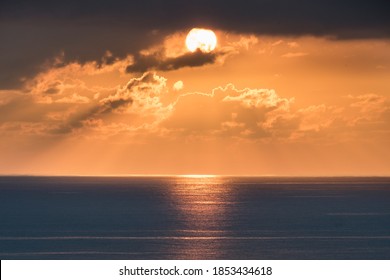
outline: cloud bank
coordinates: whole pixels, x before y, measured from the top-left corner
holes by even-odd
[[[40,0],[34,2],[23,0],[2,0],[0,6],[0,89],[18,88],[25,80],[34,76],[49,61],[61,53],[65,53],[63,63],[95,61],[101,63],[105,53],[108,49],[112,54],[111,60],[120,59],[160,42],[165,36],[179,31],[188,30],[195,26],[203,26],[234,33],[283,36],[303,36],[307,35],[331,37],[335,39],[390,38],[390,3],[384,0],[344,1],[321,1],[303,0],[294,2],[286,0],[210,1],[200,0],[193,2],[174,0],[167,1],[147,0],[137,3],[122,0],[108,1],[71,0],[64,2]],[[157,63],[153,57],[136,57],[136,64],[128,67],[130,72],[142,72],[152,68],[166,70],[176,69],[182,65],[197,66],[214,61],[213,55],[201,56],[196,54],[181,57],[177,60],[167,60]]]
[[[36,82],[29,88],[29,92],[11,91],[0,91],[0,130],[2,135],[49,137],[60,135],[64,137],[77,137],[91,134],[95,137],[111,137],[122,133],[124,137],[136,138],[140,132],[150,138],[162,136],[174,139],[233,139],[243,141],[285,141],[290,142],[315,140],[324,143],[334,141],[337,134],[337,142],[344,141],[357,137],[362,140],[389,134],[390,101],[387,97],[378,94],[348,95],[346,105],[335,105],[315,104],[308,106],[300,106],[298,99],[281,97],[274,89],[254,88],[238,88],[232,84],[215,88],[210,92],[182,92],[183,87],[182,82],[175,86],[169,86],[166,78],[153,72],[147,72],[135,78],[130,79],[126,84],[112,88],[90,87],[82,80],[71,78],[73,69],[81,66],[70,65],[58,73],[50,71],[38,77]],[[91,68],[85,66],[84,71],[93,74]],[[95,71],[102,71],[100,67],[95,66]]]

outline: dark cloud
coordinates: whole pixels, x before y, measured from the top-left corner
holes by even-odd
[[[390,38],[390,2],[383,0],[364,0],[360,1],[346,0],[330,0],[326,1],[306,0],[293,1],[289,0],[212,0],[183,1],[179,0],[162,1],[158,0],[130,1],[126,0],[73,0],[63,1],[41,0],[32,1],[22,0],[1,0],[0,5],[0,88],[14,88],[20,86],[22,80],[40,70],[39,65],[63,51],[65,55],[65,63],[76,60],[83,62],[92,60],[100,61],[108,49],[113,55],[110,59],[123,57],[130,53],[134,53],[161,40],[162,37],[172,32],[199,26],[211,27],[232,32],[297,36],[303,35],[326,36],[343,39],[360,38]],[[177,67],[173,62],[165,67]]]
[[[103,118],[113,112],[123,112],[130,107],[131,107],[136,100],[140,103],[144,103],[144,100],[148,98],[145,94],[159,94],[154,90],[155,86],[159,86],[161,82],[158,77],[153,73],[149,72],[144,74],[139,78],[134,78],[129,81],[124,89],[119,90],[114,94],[102,99],[101,100],[90,105],[85,111],[77,112],[69,117],[66,121],[51,132],[55,134],[64,134],[72,132],[85,126],[85,121],[90,120]],[[146,107],[145,103],[142,105]]]
[[[284,0],[229,0],[199,0],[191,2],[179,0],[170,0],[166,1],[154,0],[135,1],[121,0],[108,1],[102,0],[74,0],[62,1],[40,0],[34,1],[34,5],[29,0],[1,0],[0,18],[4,20],[15,19],[33,19],[66,21],[81,26],[90,26],[100,23],[113,26],[129,26],[134,23],[140,29],[149,29],[174,30],[191,27],[195,24],[210,25],[230,31],[293,35],[311,34],[316,35],[349,35],[344,33],[350,31],[350,36],[390,36],[389,2],[385,0],[364,0],[360,1],[346,0],[341,1],[337,0],[320,1],[316,0],[300,0],[296,1]]]
[[[55,67],[60,67],[70,62],[76,61],[83,63],[90,61],[96,61],[103,64],[110,64],[118,58],[125,58],[128,54],[135,53],[161,39],[166,35],[163,33],[153,34],[148,30],[132,26],[116,25],[111,23],[78,22],[71,19],[67,20],[53,19],[19,19],[5,19],[0,17],[0,89],[7,89],[18,88],[26,78],[30,78],[47,67],[52,67],[54,58],[59,56],[63,60],[62,64],[55,63]],[[107,51],[111,52],[112,56],[107,56]]]
[[[130,97],[119,97],[121,98],[111,100],[109,99],[104,102],[97,112],[100,114],[104,114],[109,113],[115,110],[116,109],[125,107],[130,105],[133,103],[133,99]]]
[[[120,97],[122,98],[111,99],[107,99],[100,103],[95,104],[85,111],[70,116],[68,120],[67,120],[56,128],[49,132],[56,134],[65,134],[70,133],[77,129],[84,128],[84,122],[89,119],[98,117],[102,117],[102,116],[112,112],[117,109],[123,108],[129,106],[133,103],[133,99],[129,97]]]
[[[50,88],[46,90],[45,89],[44,94],[55,94],[59,92],[59,89],[55,88]]]
[[[151,70],[169,71],[174,70],[185,67],[197,67],[208,64],[213,64],[218,56],[224,54],[219,52],[215,52],[205,53],[199,50],[193,53],[186,53],[180,56],[171,58],[164,58],[161,54],[157,53],[150,55],[139,55],[134,58],[134,63],[126,68],[126,71],[130,73],[142,73]]]

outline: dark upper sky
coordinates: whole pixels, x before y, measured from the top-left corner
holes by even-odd
[[[172,32],[198,26],[204,26],[239,33],[254,33],[262,35],[283,35],[298,36],[303,35],[328,36],[338,39],[377,38],[390,38],[390,2],[375,0],[337,0],[320,1],[312,0],[228,0],[168,1],[146,0],[140,1],[118,0],[109,1],[95,0],[76,0],[58,1],[42,0],[33,1],[1,0],[0,8],[0,89],[13,88],[21,85],[20,78],[30,76],[39,71],[41,65],[64,51],[66,61],[77,60],[83,62],[91,60],[100,60],[106,50],[110,50],[115,56],[120,57],[133,53],[161,39],[161,37]]]

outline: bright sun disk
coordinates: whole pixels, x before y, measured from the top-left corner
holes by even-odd
[[[215,34],[212,30],[197,28],[193,28],[188,34],[186,38],[186,45],[189,51],[194,52],[199,49],[200,51],[205,52],[207,53],[212,51],[216,48],[217,42],[217,38]]]

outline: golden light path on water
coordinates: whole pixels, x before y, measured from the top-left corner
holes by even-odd
[[[232,206],[232,189],[227,178],[210,175],[187,175],[176,177],[169,188],[168,195],[172,206],[176,208],[180,220],[183,224],[181,231],[182,235],[196,237],[217,237],[226,236],[226,234],[230,211]],[[223,257],[219,254],[224,251],[224,240],[217,238],[194,238],[192,241],[186,240],[178,242],[177,246],[170,249],[173,258],[188,259],[198,259],[207,256],[211,256],[214,258]]]

